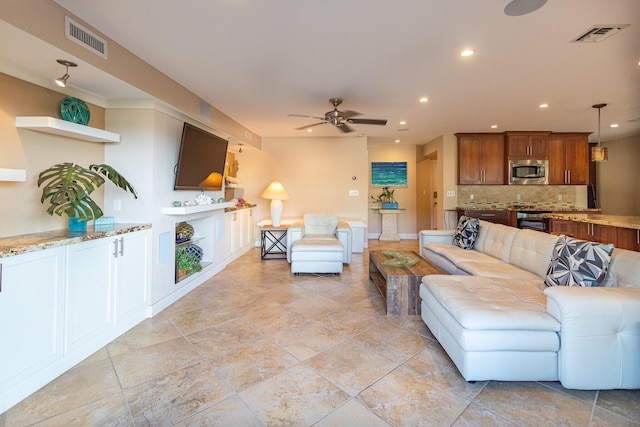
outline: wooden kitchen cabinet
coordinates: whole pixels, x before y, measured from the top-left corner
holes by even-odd
[[[519,132],[509,131],[505,133],[507,149],[507,155],[509,159],[533,159],[544,160],[548,159],[548,139],[551,132]]]
[[[576,222],[569,220],[558,219],[552,218],[549,221],[549,233],[557,235],[565,235],[570,237],[574,237],[576,233]]]
[[[516,212],[507,210],[479,210],[474,209],[470,210],[462,210],[458,213],[469,217],[481,219],[488,222],[496,223],[515,227],[517,224]]]
[[[553,133],[549,136],[548,143],[549,169],[549,185],[587,185],[589,181],[589,152],[588,137],[590,133]]]
[[[636,251],[640,251],[640,229],[636,229],[617,227],[617,247],[622,249],[626,249]]]
[[[505,156],[504,135],[495,133],[477,134],[469,134],[457,133],[458,141],[458,155],[459,185],[483,184],[492,185],[501,185],[506,183],[505,176],[505,171],[506,167]]]
[[[578,239],[598,242],[606,244],[613,244],[617,247],[617,227],[605,225],[582,222],[577,222],[575,227],[576,231],[575,237]]]

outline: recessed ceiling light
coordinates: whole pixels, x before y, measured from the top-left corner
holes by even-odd
[[[419,100],[420,103],[424,103],[428,102],[428,98],[426,97],[421,97]]]
[[[460,52],[460,56],[464,57],[468,57],[473,55],[475,54],[475,50],[471,49],[465,49]]]
[[[400,141],[401,140],[397,139],[396,138],[395,143],[399,143]]]
[[[614,123],[609,126],[612,128],[617,128],[619,125],[616,123]]]
[[[545,103],[543,103],[539,105],[539,108],[548,108],[549,106],[549,104]]]
[[[404,121],[400,121],[400,125],[406,125],[407,122],[403,120]]]
[[[491,128],[494,129],[498,128],[498,125],[491,125]]]
[[[311,132],[314,130],[311,129],[307,129],[307,132]]]

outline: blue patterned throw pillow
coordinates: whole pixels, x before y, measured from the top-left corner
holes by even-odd
[[[613,244],[605,244],[580,240],[562,235],[558,240],[553,251],[552,258],[545,280],[546,286],[578,286],[589,287],[602,285],[606,275],[614,246]]]
[[[461,248],[470,250],[473,249],[479,230],[479,219],[463,216],[461,216],[459,220],[456,232],[453,239],[453,244]]]

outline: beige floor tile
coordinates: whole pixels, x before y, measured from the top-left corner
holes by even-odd
[[[208,363],[199,363],[160,377],[126,390],[125,395],[136,425],[168,425],[195,414],[211,406],[232,394],[232,390],[224,384]]]
[[[396,367],[396,363],[361,345],[351,341],[347,341],[319,355],[310,359],[306,363],[350,395],[354,396],[392,370]]]
[[[179,313],[166,315],[167,317],[180,332],[186,335],[234,319],[238,317],[237,312],[223,306],[218,305],[216,306],[207,306],[188,311],[183,311]]]
[[[347,304],[343,302],[316,295],[309,295],[309,291],[305,291],[305,295],[296,297],[284,305],[286,308],[301,314],[305,317],[315,319],[328,313],[344,308]]]
[[[380,416],[389,421],[392,425],[405,426],[422,426],[451,425],[465,409],[470,402],[427,378],[417,376],[412,372],[405,370],[397,369],[386,376],[362,392],[358,397],[360,401]]]
[[[112,358],[113,364],[123,388],[129,388],[150,380],[154,378],[177,370],[196,363],[203,359],[201,356],[189,342],[183,337],[178,338],[127,352]]]
[[[640,419],[636,418],[630,419],[618,414],[605,410],[600,407],[596,407],[593,412],[591,421],[589,427],[640,427]]]
[[[207,427],[211,426],[228,427],[236,426],[249,427],[263,427],[258,419],[237,396],[233,396],[194,415],[175,424],[174,427]]]
[[[338,332],[348,336],[354,336],[376,326],[384,320],[374,312],[364,308],[358,309],[354,306],[347,306],[347,307],[328,313],[317,318],[316,320],[328,327]]]
[[[633,420],[640,421],[640,390],[603,390],[599,392],[596,404],[599,407]]]
[[[349,400],[349,401],[331,413],[314,425],[314,427],[343,427],[347,426],[352,427],[388,427],[391,425],[356,400]]]
[[[433,341],[437,340],[435,338],[422,319],[419,315],[409,315],[405,316],[388,316],[387,321],[405,330],[417,333]]]
[[[334,331],[313,320],[308,320],[303,323],[299,324],[272,336],[275,342],[287,351],[296,357],[301,360],[305,360],[333,347],[346,340],[345,336]]]
[[[476,403],[521,425],[534,426],[547,425],[584,426],[588,425],[592,409],[592,405],[574,397],[553,390],[538,383],[532,382],[495,382],[491,381],[482,391],[475,400]]]
[[[246,314],[241,318],[249,325],[263,334],[271,336],[296,325],[306,322],[308,318],[294,311],[288,310],[279,304],[279,306],[258,311]]]
[[[78,366],[68,371],[10,409],[4,415],[4,420],[0,419],[6,426],[19,426],[28,425],[56,415],[65,413],[75,408],[94,402],[112,394],[120,392],[120,386],[110,360],[106,359],[89,364]]]
[[[405,331],[389,323],[381,323],[374,328],[368,330],[361,334],[355,336],[353,339],[368,348],[371,349],[395,362],[401,363],[425,348],[431,341],[415,333]]]
[[[165,316],[159,316],[153,318],[147,319],[106,346],[111,357],[119,355],[135,349],[156,344],[177,338],[181,335],[174,325]]]
[[[35,425],[39,427],[80,426],[96,426],[107,427],[128,426],[133,425],[132,419],[124,398],[121,392],[117,392],[89,404],[81,406],[62,414],[58,415],[36,424]]]
[[[516,427],[519,425],[511,421],[472,402],[456,420],[451,427],[471,427],[484,426],[507,427]]]
[[[239,391],[273,376],[298,363],[297,359],[266,338],[262,337],[249,344],[237,348],[235,352],[224,356],[216,355],[209,359],[216,372],[235,390]]]
[[[234,320],[190,334],[187,338],[205,359],[224,359],[235,354],[238,350],[251,344],[257,340],[263,338],[261,334],[240,320]]]
[[[348,399],[347,395],[308,367],[303,365],[298,365],[242,392],[240,396],[264,424],[270,426],[307,426],[311,425]]]

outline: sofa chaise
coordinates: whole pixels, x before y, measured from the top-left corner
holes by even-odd
[[[604,282],[599,287],[569,286],[546,286],[551,261],[561,248],[559,236],[479,221],[477,237],[472,249],[464,249],[451,243],[457,231],[424,230],[419,233],[420,255],[450,274],[424,276],[420,289],[422,318],[467,381],[484,380],[529,381],[560,381],[565,388],[580,389],[640,389],[640,253],[621,249],[613,249],[608,266],[604,266]]]

